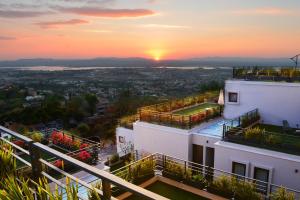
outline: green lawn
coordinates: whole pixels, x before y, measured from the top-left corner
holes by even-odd
[[[283,131],[282,126],[278,126],[265,124],[259,124],[254,127],[260,127],[258,128],[263,129],[268,132],[283,133]]]
[[[208,199],[194,194],[183,190],[178,188],[159,181],[156,182],[148,187],[146,189],[165,197],[169,199],[176,200],[208,200]],[[142,200],[142,198],[134,195],[133,195],[126,199],[129,200]]]
[[[210,103],[205,103],[192,107],[185,109],[179,110],[173,113],[173,114],[184,115],[191,115],[196,114],[202,111],[205,111],[206,108],[211,108],[218,107],[218,104]]]

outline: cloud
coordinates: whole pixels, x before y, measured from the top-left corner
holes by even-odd
[[[85,32],[98,33],[110,33],[114,31],[110,30],[85,30]]]
[[[233,14],[240,15],[268,15],[273,16],[284,15],[288,15],[293,14],[293,12],[289,10],[281,8],[277,8],[273,7],[275,8],[259,8],[251,9],[237,10],[232,12]]]
[[[153,15],[156,13],[155,12],[150,10],[144,9],[116,9],[104,8],[84,7],[76,7],[72,8],[59,8],[60,11],[65,12],[82,15],[89,16],[99,17],[112,18],[116,18],[133,17],[131,18],[137,17],[141,17],[146,16]]]
[[[15,37],[7,36],[0,36],[0,40],[16,40],[16,38]]]
[[[34,11],[17,10],[0,10],[0,17],[5,18],[24,18],[37,17],[42,15],[49,14],[48,12]]]
[[[90,22],[85,20],[79,19],[70,19],[72,20],[56,21],[52,21],[42,22],[34,23],[39,26],[40,26],[40,27],[45,29],[52,28],[58,28],[62,26],[71,25],[77,25],[89,23]]]
[[[156,28],[171,29],[186,29],[191,27],[187,26],[183,26],[175,25],[159,24],[144,24],[146,25],[142,25],[142,27],[149,28]]]

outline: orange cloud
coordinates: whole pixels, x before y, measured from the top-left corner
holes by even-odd
[[[233,14],[242,15],[275,15],[273,16],[280,15],[286,15],[293,14],[293,12],[289,10],[281,8],[254,8],[256,9],[251,9],[239,10],[233,11]]]
[[[70,19],[72,20],[59,21],[55,21],[39,22],[35,24],[39,26],[40,26],[40,27],[45,29],[50,28],[56,28],[67,25],[76,25],[89,23],[88,21],[80,19]]]
[[[144,9],[116,9],[102,8],[82,7],[77,7],[75,8],[61,8],[58,10],[65,12],[88,16],[102,17],[113,18],[134,17],[139,17],[153,15],[155,14],[155,12],[150,10]]]

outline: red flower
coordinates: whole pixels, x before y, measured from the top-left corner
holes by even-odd
[[[17,140],[13,141],[14,144],[20,146],[20,147],[24,147],[25,142],[21,140]]]
[[[90,153],[84,150],[82,151],[78,154],[78,158],[79,160],[84,162],[85,161],[86,161],[91,158],[91,157]]]
[[[54,166],[59,167],[57,168],[62,168],[63,164],[63,161],[61,160],[57,160],[54,162]]]
[[[80,149],[84,149],[88,147],[89,145],[85,143],[84,143],[80,145]]]

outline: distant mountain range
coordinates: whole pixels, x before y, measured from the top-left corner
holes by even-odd
[[[193,66],[210,66],[223,67],[246,66],[293,66],[293,62],[287,58],[252,58],[230,57],[215,57],[197,58],[182,60],[167,60],[155,61],[150,59],[140,58],[115,58],[104,58],[82,59],[49,59],[45,58],[27,59],[22,59],[10,61],[0,61],[0,67],[21,67],[44,66],[55,66],[78,67],[151,67],[172,66],[176,67]]]

